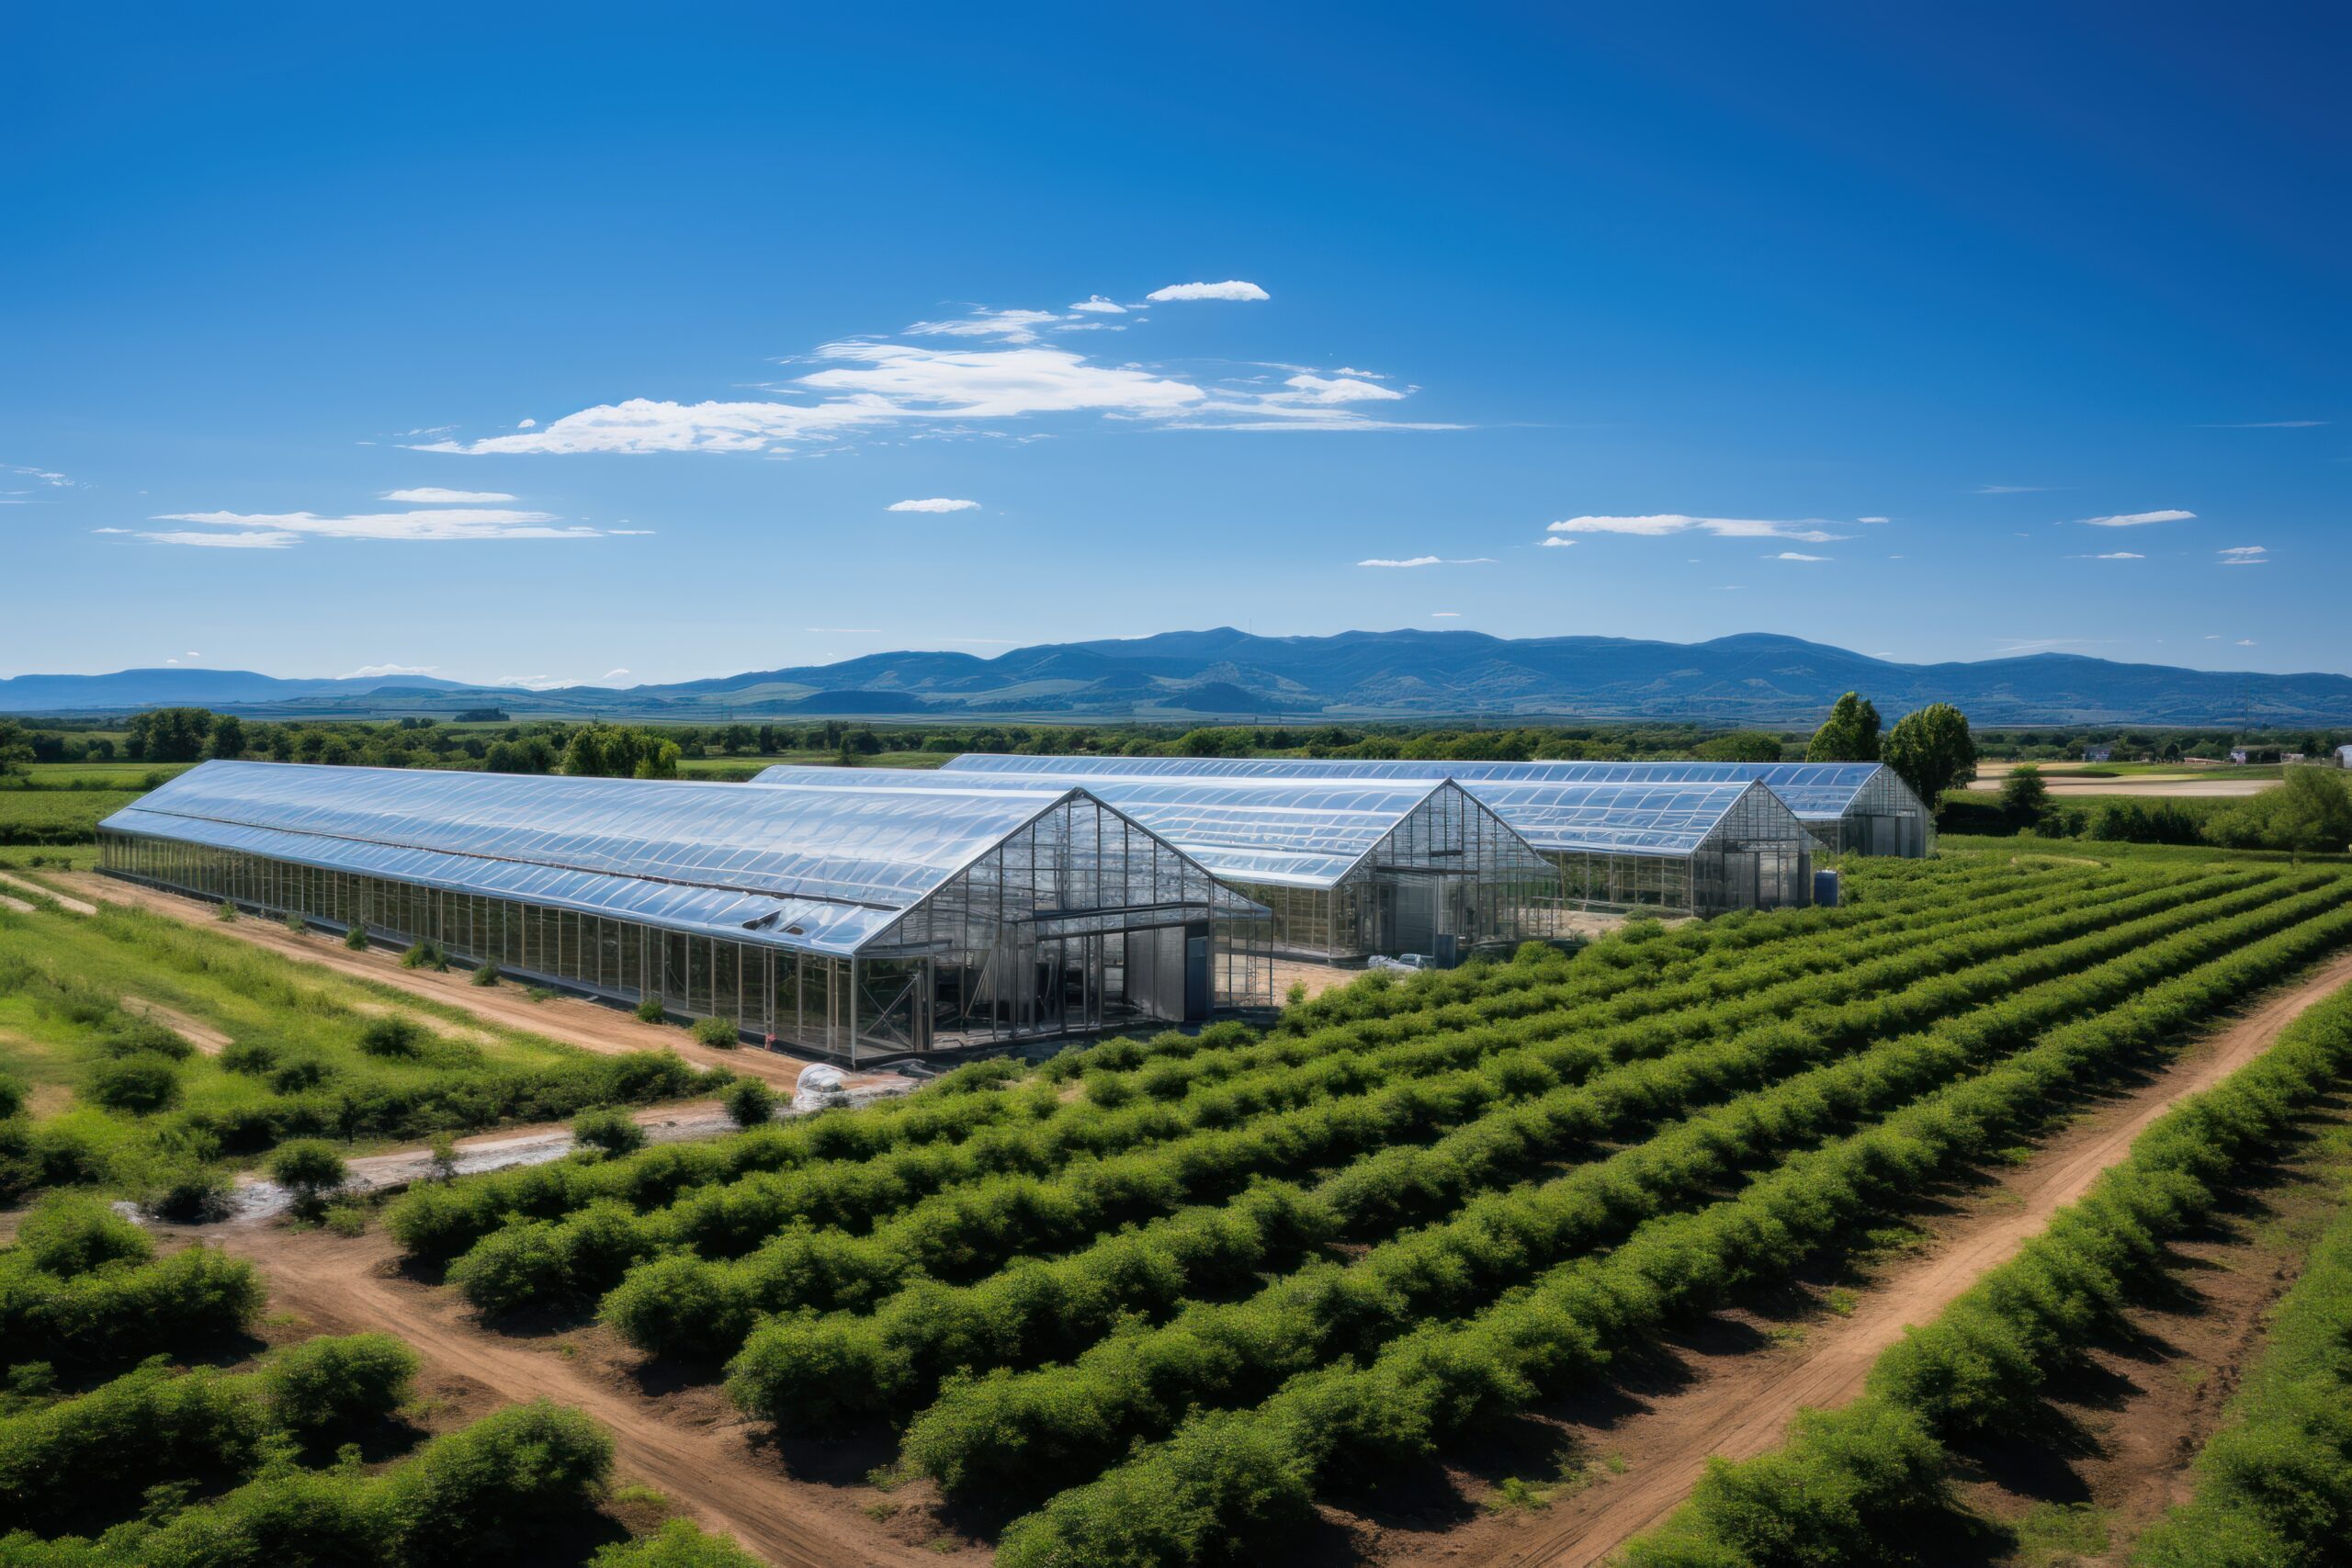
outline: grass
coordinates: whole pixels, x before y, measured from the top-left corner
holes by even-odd
[[[88,789],[0,787],[0,845],[30,847],[95,842],[97,822],[137,799],[144,792],[137,789]]]
[[[179,1101],[172,1112],[136,1117],[103,1108],[81,1093],[86,1074],[102,1059],[112,1010],[127,998],[183,1034],[223,1035],[237,1047],[318,1063],[330,1081],[356,1085],[426,1083],[458,1068],[550,1066],[585,1057],[579,1048],[479,1020],[452,1008],[255,948],[228,930],[194,926],[142,910],[108,906],[88,918],[45,910],[26,916],[0,910],[0,1070],[26,1084],[39,1125],[82,1138],[118,1173],[134,1170],[164,1156],[187,1116],[233,1112],[276,1097],[266,1075],[230,1070],[218,1056],[198,1051],[176,1063]],[[426,1039],[413,1057],[374,1057],[360,1048],[361,1032],[390,1004],[425,1026]],[[435,1032],[462,1029],[463,1039]]]
[[[838,751],[795,750],[769,755],[697,758],[683,760],[678,766],[682,777],[734,782],[747,781],[766,767],[783,764],[804,765],[833,765],[841,760]],[[951,754],[919,750],[888,750],[857,760],[860,767],[893,769],[936,769],[950,759]]]
[[[2109,1512],[2087,1503],[2063,1504],[2046,1503],[2038,1505],[2009,1526],[2015,1542],[2013,1561],[2023,1568],[2060,1568],[2105,1554],[2110,1540]]]

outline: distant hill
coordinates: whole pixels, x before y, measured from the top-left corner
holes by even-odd
[[[1267,637],[1223,627],[1130,639],[1038,645],[984,659],[962,652],[909,651],[656,686],[529,691],[479,687],[414,676],[310,681],[177,668],[93,676],[28,675],[0,681],[0,713],[107,713],[179,703],[280,716],[441,711],[493,703],[516,714],[707,719],[802,715],[1088,717],[1652,717],[1725,724],[1812,722],[1847,689],[1867,693],[1890,717],[1933,701],[1953,702],[1981,724],[2129,723],[2254,727],[2352,724],[2352,676],[2212,672],[2059,654],[1927,665],[1903,664],[1776,634],[1742,634],[1690,645],[1591,637],[1508,639],[1468,631],[1350,632],[1326,637]]]

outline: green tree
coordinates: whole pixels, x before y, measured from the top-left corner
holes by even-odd
[[[1873,704],[1851,690],[1837,699],[1826,720],[1813,736],[1805,753],[1808,761],[1881,761],[1881,718]]]
[[[2270,849],[2304,852],[2338,852],[2352,843],[2352,795],[2339,775],[2327,769],[2298,766],[2288,769],[2279,785],[2216,811],[2204,824],[2204,835],[2211,841],[2230,847]]]
[[[23,727],[16,720],[0,717],[0,779],[23,773],[34,758],[33,747]]]
[[[2012,826],[2021,830],[2030,829],[2040,821],[2049,804],[2048,787],[2038,767],[2029,763],[2018,766],[2004,779],[2000,794],[2001,809]]]
[[[1701,743],[1694,750],[1697,758],[1707,761],[1752,762],[1777,762],[1782,760],[1782,746],[1778,737],[1767,731],[1744,730],[1713,737]]]
[[[571,1127],[576,1143],[582,1147],[597,1149],[608,1156],[616,1156],[633,1152],[645,1145],[645,1133],[626,1111],[616,1108],[601,1108],[583,1111],[574,1118]]]
[[[1975,775],[1976,753],[1967,718],[1957,708],[1939,702],[1905,716],[1889,735],[1881,760],[1893,769],[1932,810],[1944,791],[1971,783]]]
[[[741,1127],[748,1128],[763,1125],[773,1119],[775,1097],[766,1085],[755,1078],[744,1077],[730,1085],[722,1096],[722,1102],[729,1117]]]
[[[213,716],[206,709],[192,707],[159,708],[135,716],[129,724],[128,747],[131,760],[156,762],[192,761],[201,757],[213,727]]]
[[[332,1146],[318,1139],[300,1139],[281,1145],[271,1156],[267,1166],[273,1179],[294,1194],[299,1203],[314,1207],[323,1194],[341,1188],[348,1176],[345,1163]]]
[[[209,754],[215,759],[233,760],[243,756],[247,745],[244,726],[238,717],[223,715],[214,718],[209,746]]]

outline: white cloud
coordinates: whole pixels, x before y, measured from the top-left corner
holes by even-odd
[[[2185,510],[2169,509],[2141,513],[2081,519],[2087,525],[2106,527],[2123,527],[2179,521],[2193,520],[2196,514]]]
[[[217,512],[162,514],[155,521],[189,523],[245,532],[219,534],[147,533],[141,536],[164,543],[255,547],[285,547],[302,536],[438,542],[502,539],[567,539],[602,536],[605,531],[579,525],[556,526],[562,519],[547,513],[463,508],[326,517],[307,512],[277,514]]]
[[[1459,618],[1461,613],[1457,612],[1444,611],[1446,612],[1431,612],[1432,618]]]
[[[900,501],[890,504],[886,510],[895,513],[944,513],[978,509],[980,502],[967,499],[930,498]]]
[[[1544,538],[1541,543],[1544,547],[1569,547],[1575,546],[1580,542],[1575,538],[1554,536]]]
[[[1286,392],[1263,394],[1265,401],[1312,404],[1321,406],[1369,400],[1397,400],[1408,394],[1354,378],[1329,378],[1304,373],[1290,377],[1284,384],[1293,390]]]
[[[1061,321],[1059,314],[1046,310],[979,309],[967,317],[944,321],[917,321],[903,329],[907,335],[997,338],[1018,344],[1037,342],[1036,328]]]
[[[379,500],[423,504],[481,504],[514,502],[517,497],[503,492],[461,491],[429,487],[382,491]]]
[[[93,534],[105,535],[128,535],[134,531],[127,528],[107,526],[92,529]]]
[[[409,666],[392,663],[379,663],[362,666],[337,678],[342,679],[364,679],[394,676],[418,676],[434,674],[439,667],[432,666]]]
[[[1864,516],[1855,519],[1858,524],[1871,525],[1881,525],[1888,523],[1890,519],[1886,516]]]
[[[1450,558],[1429,555],[1407,558],[1369,558],[1356,562],[1359,567],[1410,569],[1442,564],[1495,564],[1495,558]]]
[[[193,650],[185,650],[183,656],[191,659],[198,659],[203,657],[199,652]]]
[[[521,430],[529,430],[537,427],[538,422],[535,419],[526,417],[519,421],[514,428]]]
[[[2265,546],[2224,547],[2217,551],[2220,565],[2236,567],[2267,565],[2267,549]]]
[[[1073,311],[1091,313],[1118,314],[1127,314],[1126,307],[1098,294],[1091,296],[1087,300],[1073,304],[1069,308]]]
[[[1695,530],[1724,537],[1766,537],[1814,543],[1834,542],[1849,536],[1829,533],[1818,525],[1818,520],[1783,521],[1690,516],[1682,514],[1658,514],[1643,516],[1580,516],[1551,523],[1548,529],[1554,533],[1588,533],[1660,537]]]
[[[1152,292],[1146,297],[1153,302],[1192,301],[1195,300],[1262,301],[1271,299],[1267,291],[1255,284],[1238,280],[1228,280],[1221,283],[1197,282],[1170,286]]]
[[[1972,493],[1982,495],[1996,495],[2038,493],[2043,492],[2050,487],[1992,484],[1978,486]]]
[[[536,674],[532,675],[501,675],[487,683],[493,687],[543,691],[578,684],[574,679]]]
[[[2126,551],[2102,553],[2089,558],[2090,558],[2110,560],[2136,560],[2145,558],[2143,555]]]
[[[191,531],[141,531],[139,537],[163,544],[205,547],[277,549],[291,547],[300,541],[300,534],[280,530],[265,530],[250,532],[214,534]]]
[[[1345,366],[1335,367],[1333,374],[1340,376],[1376,380],[1388,378],[1385,373],[1370,371]]]
[[[37,467],[15,465],[0,465],[0,473],[29,479],[45,487],[61,488],[73,488],[75,482],[61,472],[42,469]]]
[[[630,674],[631,671],[626,667],[610,670],[598,679],[602,681],[609,681],[616,678]]]
[[[2254,639],[2246,638],[2237,639],[2236,646],[2245,647],[2257,646]]]
[[[1792,551],[1783,551],[1773,555],[1767,556],[1763,558],[1802,562],[1820,562],[1833,558],[1823,556]]]

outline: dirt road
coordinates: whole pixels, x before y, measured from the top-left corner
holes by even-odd
[[[546,1398],[583,1410],[614,1434],[617,1475],[655,1486],[707,1529],[724,1531],[778,1568],[835,1568],[939,1562],[943,1554],[893,1537],[861,1514],[858,1502],[822,1483],[796,1480],[750,1441],[758,1429],[707,1386],[642,1392],[615,1362],[582,1346],[602,1331],[556,1338],[511,1337],[482,1329],[457,1293],[410,1281],[395,1272],[395,1248],[379,1231],[355,1240],[271,1226],[242,1226],[203,1237],[259,1268],[269,1285],[272,1309],[295,1313],[323,1333],[384,1330],[409,1342],[433,1373],[459,1375],[507,1401]]]
[[[96,912],[95,907],[85,901],[29,881],[0,873],[0,889],[6,889],[20,894],[31,894],[51,899],[72,913],[86,916]],[[12,898],[8,902],[20,905],[19,900]]]
[[[2236,798],[2255,795],[2279,784],[2278,778],[2233,776],[2228,771],[2212,770],[2100,775],[2052,771],[2046,766],[2040,768],[2045,786],[2052,796],[2066,799],[2118,795],[2209,798]],[[1995,792],[2018,764],[1995,762],[1979,764],[1973,789]]]
[[[808,1062],[758,1048],[718,1049],[697,1043],[682,1029],[643,1023],[627,1012],[567,996],[534,1003],[516,983],[476,987],[465,973],[403,969],[389,949],[353,952],[324,933],[296,935],[279,923],[253,917],[220,922],[211,905],[91,873],[51,873],[43,881],[95,900],[135,907],[236,937],[264,948],[349,976],[383,984],[457,1009],[479,1020],[605,1055],[666,1047],[700,1066],[727,1066],[741,1076],[755,1077],[790,1093]]]
[[[1532,1517],[1483,1519],[1403,1554],[1453,1562],[1579,1568],[1600,1562],[1635,1535],[1659,1523],[1687,1497],[1711,1454],[1743,1459],[1776,1445],[1800,1409],[1840,1405],[1857,1394],[1873,1360],[1910,1325],[1930,1320],[1987,1269],[2007,1259],[2062,1207],[2082,1197],[2100,1173],[2124,1157],[2135,1137],[2180,1099],[2210,1088],[2264,1052],[2296,1017],[2352,980],[2352,955],[2347,953],[2187,1051],[2149,1081],[2062,1131],[2027,1162],[2002,1174],[1991,1200],[1974,1206],[1931,1252],[1902,1264],[1858,1294],[1854,1312],[1812,1325],[1799,1348],[1719,1356],[1688,1369],[1693,1380],[1604,1430],[1585,1434],[1595,1448],[1621,1452],[1628,1462],[1623,1475],[1602,1480]]]

